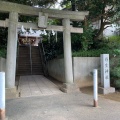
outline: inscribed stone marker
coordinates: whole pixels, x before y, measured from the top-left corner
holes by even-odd
[[[110,72],[109,65],[109,54],[101,54],[101,83],[102,87],[107,88],[111,87],[110,86],[110,74],[109,70]]]

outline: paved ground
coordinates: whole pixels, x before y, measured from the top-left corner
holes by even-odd
[[[63,93],[58,89],[60,88],[48,79],[42,75],[30,75],[28,76],[20,76],[19,84],[20,96],[20,97],[24,97],[37,96],[43,96],[48,95],[59,94]]]
[[[120,102],[112,101],[113,100],[104,99],[105,96],[99,96],[99,107],[95,108],[94,109],[93,104],[92,87],[83,88],[81,89],[82,93],[80,92],[71,93],[67,94],[60,91],[59,90],[60,85],[61,87],[61,83],[57,83],[53,80],[52,82],[43,76],[36,76],[32,75],[34,76],[29,76],[23,77],[25,76],[20,77],[19,88],[20,86],[21,94],[21,98],[14,99],[10,99],[6,100],[6,114],[8,118],[8,120],[119,120],[120,118]],[[117,101],[120,97],[118,94]],[[88,93],[86,94],[83,93]]]
[[[101,97],[112,100],[120,102],[120,91],[116,91],[115,93],[105,94],[107,95],[99,94],[100,98]],[[82,93],[88,94],[89,95],[93,95],[93,87],[91,86],[89,87],[85,87],[80,89]]]
[[[63,94],[46,96],[33,97],[29,97],[16,99],[7,100],[6,103],[6,112],[8,119],[9,120],[119,120],[120,118],[120,102],[117,102],[102,98],[99,98],[99,107],[97,108],[95,108],[91,105],[93,105],[93,97],[90,95],[84,94],[80,92],[76,92],[76,93]]]

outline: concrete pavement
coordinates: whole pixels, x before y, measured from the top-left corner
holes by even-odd
[[[29,75],[27,76],[20,76],[20,78],[18,88],[20,93],[20,97],[24,97],[37,96],[43,96],[47,95],[60,94],[63,92],[59,90],[59,87],[52,82],[47,78],[42,75]]]
[[[94,108],[93,105],[93,96],[91,95],[84,94],[80,92],[76,92],[74,93],[65,94],[67,93],[62,94],[45,96],[33,97],[20,98],[16,99],[7,100],[6,103],[6,114],[8,118],[8,120],[119,120],[120,118],[120,102],[117,102],[102,98],[99,97],[99,106],[98,108]]]

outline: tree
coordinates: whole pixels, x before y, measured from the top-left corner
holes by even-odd
[[[25,5],[35,6],[45,8],[47,8],[54,4],[56,4],[54,3],[58,0],[1,0],[4,1],[11,2]]]
[[[97,30],[94,37],[94,41],[95,39],[96,41],[103,32],[103,30],[110,26],[111,24],[116,22],[120,21],[120,0],[63,0],[62,4],[61,5],[65,7],[66,5],[69,8],[72,8],[72,10],[77,11],[75,10],[82,11],[89,11],[89,13],[88,20],[92,22],[96,22],[96,21],[100,20],[100,29]],[[69,4],[69,7],[68,6]]]

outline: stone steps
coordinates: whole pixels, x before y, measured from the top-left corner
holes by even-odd
[[[17,75],[25,75],[23,74],[27,75],[35,74],[39,75],[37,74],[43,74],[43,70],[41,58],[39,51],[39,50],[38,46],[31,46],[31,62],[30,59],[30,49],[27,45],[26,47],[24,46],[20,46],[19,48],[19,52],[17,60]],[[31,68],[32,66],[32,70]]]

